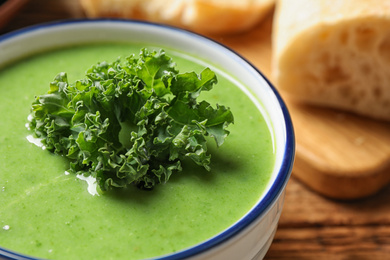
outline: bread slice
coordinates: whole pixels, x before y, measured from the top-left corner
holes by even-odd
[[[275,86],[295,99],[314,104],[347,110],[377,119],[390,120],[390,0],[373,1],[369,0],[339,0],[335,1],[323,0],[278,0],[273,27],[273,51],[272,70]]]
[[[112,17],[127,18],[145,20],[167,24],[181,27],[201,33],[232,33],[246,30],[252,27],[267,15],[273,8],[275,0],[172,0],[150,0],[146,1],[140,0],[79,0],[87,16],[92,18],[101,17]]]

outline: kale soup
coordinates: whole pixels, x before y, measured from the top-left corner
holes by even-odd
[[[177,252],[203,242],[219,234],[239,221],[256,205],[265,192],[276,163],[276,145],[274,133],[257,100],[234,75],[230,75],[210,61],[161,45],[119,43],[111,44],[85,44],[43,52],[19,60],[0,69],[0,108],[3,118],[0,124],[0,163],[1,167],[0,190],[0,248],[39,258],[64,259],[141,259],[161,256]],[[85,78],[85,72],[99,62],[113,62],[119,57],[126,57],[132,54],[136,55],[145,47],[149,49],[163,49],[176,62],[176,68],[182,73],[191,72],[202,73],[207,66],[215,72],[218,82],[212,90],[200,93],[198,99],[206,101],[213,105],[222,104],[230,109],[234,116],[234,123],[228,126],[229,135],[220,147],[211,137],[207,141],[208,152],[211,156],[209,170],[201,167],[191,160],[183,160],[180,166],[183,171],[173,173],[168,180],[156,185],[151,189],[141,189],[135,185],[103,191],[93,178],[69,171],[70,163],[69,158],[52,153],[37,139],[33,137],[29,128],[32,103],[37,96],[47,93],[54,79],[61,72],[66,72],[69,83]]]

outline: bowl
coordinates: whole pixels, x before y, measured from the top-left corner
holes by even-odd
[[[286,186],[290,176],[293,164],[295,151],[295,142],[292,122],[284,102],[276,90],[261,72],[242,57],[228,48],[210,39],[194,33],[168,26],[144,22],[112,19],[100,19],[96,20],[72,20],[62,21],[30,27],[0,36],[0,67],[33,54],[53,49],[94,42],[106,42],[110,39],[119,42],[149,42],[179,50],[207,61],[212,60],[213,64],[232,75],[247,88],[243,91],[249,92],[272,132],[275,159],[271,176],[264,191],[255,205],[235,223],[222,232],[200,243],[167,255],[163,255],[159,259],[253,259],[262,259],[267,252],[272,242],[282,210]],[[4,248],[0,247],[0,258],[11,259],[36,259]]]

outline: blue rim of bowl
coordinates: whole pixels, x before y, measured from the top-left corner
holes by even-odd
[[[250,66],[266,81],[269,87],[277,98],[285,120],[286,134],[285,151],[281,167],[273,184],[263,199],[246,215],[240,220],[224,231],[212,238],[192,247],[168,255],[160,256],[154,259],[163,260],[176,260],[191,257],[217,246],[229,239],[247,227],[268,210],[279,197],[287,184],[291,174],[295,156],[295,136],[292,121],[287,106],[276,89],[268,79],[264,76],[262,72],[246,59],[230,48],[210,38],[184,29],[162,24],[136,20],[104,18],[102,19],[78,19],[62,20],[34,25],[6,33],[0,36],[0,42],[27,33],[47,28],[72,24],[83,23],[100,23],[104,22],[115,23],[139,24],[145,26],[153,26],[168,30],[171,30],[183,33],[197,40],[206,41],[213,43],[220,48],[228,50],[233,56],[237,56],[242,63]],[[32,260],[38,259],[33,257],[20,254],[0,247],[0,257],[5,257],[5,259]]]

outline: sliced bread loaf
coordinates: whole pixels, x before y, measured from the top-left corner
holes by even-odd
[[[335,1],[321,0],[279,0],[274,18],[273,31],[273,77],[276,87],[295,99],[314,104],[342,109],[378,119],[390,120],[390,0],[373,1],[369,0],[339,0]]]
[[[145,20],[167,24],[181,27],[202,33],[230,33],[242,31],[250,28],[264,18],[274,6],[275,0],[172,0],[150,0],[146,1],[140,0],[79,0],[88,17],[115,17]]]

